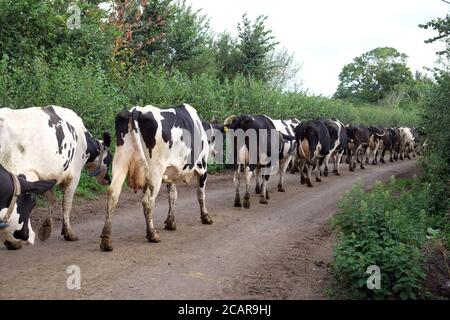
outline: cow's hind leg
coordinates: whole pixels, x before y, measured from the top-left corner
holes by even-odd
[[[260,203],[263,204],[268,204],[268,201],[269,197],[267,187],[267,183],[270,177],[270,175],[263,175],[262,180],[262,185],[261,187],[262,191],[260,197]]]
[[[77,241],[78,239],[75,233],[72,229],[70,222],[70,216],[72,208],[73,198],[81,175],[76,175],[72,180],[65,189],[63,199],[63,213],[64,217],[63,220],[63,224],[61,233],[66,241]]]
[[[203,224],[211,224],[214,222],[213,221],[210,217],[206,208],[205,199],[205,190],[206,186],[207,172],[206,172],[201,176],[198,181],[197,192],[197,196],[200,208],[201,214],[201,220]]]
[[[168,215],[164,223],[165,225],[165,229],[168,230],[175,231],[176,229],[175,217],[174,214],[175,204],[177,197],[177,189],[175,184],[168,183],[167,186],[168,196],[168,200],[169,208]]]
[[[246,188],[243,205],[245,207],[243,208],[249,209],[250,207],[250,190],[251,178],[253,174],[253,170],[251,170],[249,166],[246,166],[244,172],[246,183]],[[264,192],[264,190],[262,187],[262,192]],[[264,184],[264,181],[261,183]]]
[[[159,235],[154,227],[153,219],[153,215],[155,207],[156,197],[159,191],[161,184],[161,178],[157,179],[151,179],[156,183],[152,186],[147,186],[142,202],[145,219],[146,220],[147,232],[146,238],[147,238],[149,242],[153,242],[156,243],[161,241]]]
[[[255,171],[255,181],[256,179],[255,192],[257,194],[261,194],[261,185],[259,180],[260,174],[260,170],[258,166]]]
[[[234,206],[237,207],[242,207],[241,201],[240,198],[240,180],[241,170],[240,165],[237,165],[236,168],[234,175],[234,181],[236,189],[235,192],[235,197]]]
[[[325,177],[328,177],[329,171],[329,160],[331,155],[329,154],[325,157],[324,164],[324,170],[323,172]]]
[[[52,219],[53,214],[56,210],[57,204],[57,200],[55,196],[54,189],[55,188],[52,188],[45,193],[48,203],[48,215],[44,220],[38,232],[38,236],[41,241],[45,241],[50,237],[52,230],[52,224],[53,226]]]
[[[343,150],[337,154],[337,158],[335,162],[336,168],[335,175],[340,176],[340,165],[342,161],[341,161],[343,156],[344,150]]]
[[[100,248],[104,251],[113,251],[112,240],[112,216],[116,208],[122,189],[123,184],[127,175],[127,171],[125,170],[116,169],[113,164],[113,178],[111,184],[108,188],[107,193],[107,209],[104,226],[102,231]]]
[[[286,172],[288,168],[289,163],[291,163],[292,157],[293,156],[289,157],[288,158],[284,163],[283,162],[279,169],[280,179],[279,177],[278,190],[280,192],[285,192],[284,183],[284,177]]]

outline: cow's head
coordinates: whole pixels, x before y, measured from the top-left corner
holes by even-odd
[[[109,134],[106,131],[103,135],[103,140],[96,140],[97,147],[95,152],[91,152],[95,155],[92,157],[92,153],[86,165],[86,167],[91,177],[95,177],[98,182],[103,185],[109,185],[111,182],[108,172],[112,161],[112,154],[110,150],[111,138]]]
[[[0,236],[10,242],[21,243],[17,241],[23,241],[34,245],[35,234],[31,227],[30,219],[31,213],[36,204],[36,194],[44,193],[55,185],[56,180],[39,180],[35,182],[28,181],[24,175],[19,175],[16,180],[4,167],[0,165]],[[8,218],[5,217],[11,205],[12,210]],[[14,202],[13,196],[17,191],[17,197]]]

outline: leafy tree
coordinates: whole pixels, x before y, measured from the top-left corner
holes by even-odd
[[[427,23],[418,26],[424,29],[432,29],[438,32],[438,35],[425,41],[425,43],[432,43],[438,41],[443,41],[446,45],[446,50],[441,51],[436,54],[443,56],[444,54],[450,59],[450,13],[445,16],[447,17],[434,19]]]
[[[335,94],[335,98],[355,98],[359,100],[370,102],[376,102],[382,99],[395,90],[400,85],[407,83],[412,80],[413,76],[409,68],[406,63],[407,55],[399,52],[394,48],[386,47],[384,48],[377,48],[366,53],[354,59],[352,63],[345,65],[339,76],[340,83]]]
[[[101,20],[106,17],[103,11],[87,1],[78,1],[77,4],[81,11],[80,20],[81,28],[70,30],[67,26],[67,20],[73,13],[67,11],[69,5],[67,1],[59,0],[50,1],[34,0],[0,0],[0,56],[6,55],[12,60],[23,63],[34,59],[38,56],[54,66],[63,60],[70,59],[82,65],[91,60],[105,62],[111,57],[114,29],[104,25]]]
[[[194,10],[191,5],[187,5],[185,0],[174,3],[171,19],[167,23],[165,36],[161,44],[161,49],[157,54],[159,63],[170,70],[177,69],[190,75],[204,72],[214,64],[212,54],[212,33],[209,26],[209,20],[205,15],[201,14],[201,10]]]
[[[268,55],[275,49],[278,44],[272,34],[272,30],[267,28],[265,24],[268,17],[266,16],[258,16],[253,23],[250,20],[245,13],[242,18],[242,22],[238,24],[238,29],[240,42],[237,47],[241,51],[240,71],[243,75],[252,77],[258,80],[269,81],[268,73],[272,68],[269,62]]]
[[[222,81],[226,78],[230,79],[236,76],[240,71],[241,66],[240,65],[242,58],[242,54],[238,47],[238,43],[236,39],[232,37],[232,35],[226,32],[220,34],[214,44],[215,57],[218,68],[218,76]]]

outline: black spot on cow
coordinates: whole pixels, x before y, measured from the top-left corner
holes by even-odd
[[[205,172],[204,175],[201,176],[199,180],[199,184],[200,188],[204,188],[207,177],[207,172]]]
[[[152,157],[152,151],[156,144],[156,133],[158,128],[158,124],[154,117],[152,113],[150,112],[144,114],[141,112],[135,109],[132,111],[133,129],[135,129],[135,122],[137,122],[143,138],[145,144],[149,151],[149,156]]]
[[[184,167],[191,169],[196,165],[196,160],[204,147],[194,141],[200,139],[203,128],[202,127],[203,123],[195,123],[189,112],[183,104],[182,106],[173,107],[174,112],[170,111],[162,111],[161,114],[164,118],[161,122],[162,126],[162,137],[165,143],[169,143],[169,148],[173,147],[172,130],[174,128],[179,128],[190,134],[190,142],[185,139],[180,140],[191,150],[190,159],[188,159],[188,165]]]
[[[21,154],[25,154],[25,150],[26,151],[24,146],[23,145],[19,143],[18,145],[17,143],[17,147]]]
[[[128,132],[128,126],[131,115],[130,111],[124,110],[123,111],[117,114],[115,120],[116,141],[116,145],[118,146],[122,146],[124,144],[124,140],[123,140],[125,136]]]
[[[62,154],[63,147],[62,143],[63,143],[65,137],[62,125],[63,124],[63,120],[57,115],[53,107],[49,106],[50,107],[45,107],[41,108],[49,117],[48,126],[55,129],[55,135],[57,140],[58,146],[58,150],[59,154]]]

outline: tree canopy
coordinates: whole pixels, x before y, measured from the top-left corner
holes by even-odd
[[[364,101],[371,102],[376,102],[384,98],[398,87],[413,80],[413,76],[411,71],[407,65],[407,55],[399,52],[395,48],[387,47],[382,48],[377,48],[355,58],[352,63],[345,65],[339,76],[340,83],[335,94],[335,98],[353,98]]]

